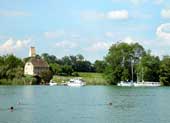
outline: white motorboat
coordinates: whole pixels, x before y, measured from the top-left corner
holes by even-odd
[[[49,84],[51,86],[57,85],[57,83],[53,81],[50,81]]]
[[[134,83],[135,88],[136,87],[157,87],[161,86],[160,82],[146,82],[142,81],[144,82],[140,82]]]
[[[130,87],[134,86],[133,82],[129,82],[122,81],[116,85],[119,86],[126,87]]]
[[[76,87],[78,87],[86,85],[86,83],[80,78],[73,78],[75,79],[71,79],[67,82],[67,86]]]

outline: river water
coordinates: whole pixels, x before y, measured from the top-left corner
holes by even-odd
[[[0,123],[170,123],[170,88],[166,87],[150,88],[124,88],[113,86],[89,86],[74,88],[63,86],[0,86]],[[8,108],[13,105],[15,109],[13,111],[9,111]],[[107,104],[112,101],[112,106]]]

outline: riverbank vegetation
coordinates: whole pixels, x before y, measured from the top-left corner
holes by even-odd
[[[130,43],[132,44],[118,42],[112,45],[103,60],[97,60],[93,63],[85,59],[83,55],[80,54],[76,55],[65,56],[59,59],[55,55],[51,55],[47,53],[43,53],[42,55],[38,55],[35,57],[39,57],[45,60],[49,65],[50,69],[51,70],[41,74],[42,83],[49,82],[53,76],[53,80],[60,83],[64,81],[68,81],[70,78],[77,77],[82,77],[87,83],[92,85],[101,84],[105,85],[108,84],[116,84],[121,81],[148,81],[161,82],[165,85],[170,85],[170,56],[165,56],[161,57],[153,55],[150,50],[143,49],[143,46],[137,43]],[[37,84],[37,78],[29,76],[24,76],[24,65],[29,59],[29,57],[22,59],[18,58],[13,55],[7,55],[3,56],[0,56],[0,84],[17,84],[21,85],[26,84]]]
[[[133,80],[134,81],[138,81],[142,82],[143,81],[160,82],[165,85],[170,85],[170,56],[163,56],[162,60],[161,58],[160,60],[159,56],[152,55],[152,54],[150,50],[145,50],[140,44],[136,43],[129,44],[125,43],[116,43],[111,46],[108,53],[105,58],[106,66],[105,71],[104,69],[105,76],[108,82],[112,84],[116,84],[121,81],[129,81]]]
[[[64,83],[70,80],[70,79],[79,77],[83,79],[86,83],[88,85],[108,85],[108,84],[102,73],[98,73],[86,72],[79,72],[78,75],[80,76],[61,76],[59,75],[53,76],[53,81],[57,82],[59,84]]]

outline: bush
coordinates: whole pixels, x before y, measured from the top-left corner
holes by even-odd
[[[24,77],[24,84],[27,85],[36,85],[37,83],[37,79],[35,77],[27,75],[27,76]]]
[[[49,71],[46,71],[42,72],[40,76],[41,76],[41,78],[44,82],[45,83],[49,83],[53,76],[52,72],[48,70]]]

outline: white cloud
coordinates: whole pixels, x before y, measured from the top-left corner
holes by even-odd
[[[86,20],[92,20],[103,19],[118,20],[123,20],[128,19],[129,15],[128,11],[126,10],[111,10],[113,11],[103,12],[91,11],[83,12],[80,14],[81,18],[85,19]]]
[[[127,37],[122,40],[122,41],[129,44],[134,43],[136,43],[136,41],[130,37]]]
[[[163,19],[164,18],[167,19],[165,18],[169,19],[170,17],[170,9],[164,9],[161,11],[161,15]]]
[[[30,42],[30,40],[29,39],[23,40],[16,40],[12,38],[11,38],[7,40],[2,44],[0,46],[0,54],[3,55],[1,54],[15,53],[20,50],[25,48],[28,47],[28,46]]]
[[[56,45],[56,47],[60,48],[64,48],[65,50],[70,49],[77,47],[77,44],[73,42],[65,40],[64,41],[58,42],[54,45]]]
[[[87,50],[85,51],[91,51],[96,52],[94,51],[108,50],[111,45],[111,43],[99,41],[94,43],[89,47],[85,49]]]
[[[108,19],[117,20],[128,19],[128,15],[129,15],[127,10],[115,10],[111,11],[107,13],[107,17]]]
[[[12,17],[21,16],[30,16],[30,14],[26,12],[20,11],[0,11],[0,16]]]
[[[164,23],[166,24],[162,24],[157,28],[156,33],[159,38],[165,40],[170,40],[170,23]]]
[[[52,31],[54,32],[50,31],[52,32],[44,32],[44,36],[49,39],[54,39],[60,37],[64,35],[64,31]]]

